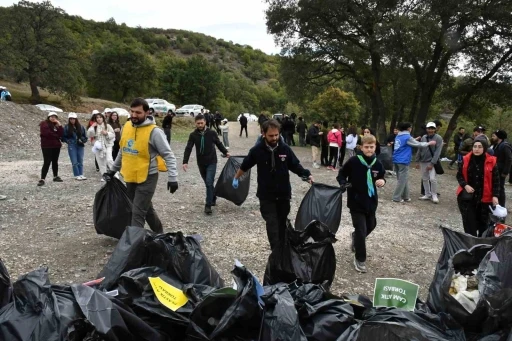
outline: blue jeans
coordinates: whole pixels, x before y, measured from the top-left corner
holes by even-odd
[[[75,144],[69,144],[68,147],[68,152],[72,165],[73,173],[74,177],[83,175],[83,165],[84,151],[84,147],[80,147]]]
[[[217,164],[215,162],[214,164],[202,165],[198,165],[201,176],[205,182],[206,188],[206,205],[209,206],[216,202],[216,198],[214,195],[214,182],[216,171]]]

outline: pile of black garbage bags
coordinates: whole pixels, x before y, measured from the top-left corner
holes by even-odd
[[[185,340],[199,341],[292,340],[302,341],[395,340],[449,340],[512,341],[512,233],[498,238],[479,239],[444,229],[445,243],[426,304],[418,301],[414,312],[391,308],[374,308],[370,299],[360,295],[335,296],[328,291],[336,271],[336,260],[332,244],[336,241],[332,232],[323,224],[314,221],[300,232],[289,225],[286,245],[269,256],[263,287],[249,270],[236,260],[232,273],[233,280],[226,284],[201,250],[199,236],[186,236],[179,232],[158,235],[150,231],[134,227],[127,227],[110,259],[98,276],[102,280],[87,284],[55,285],[50,283],[47,268],[42,268],[22,276],[12,284],[7,271],[0,260],[0,340],[25,341],[83,340],[88,341],[162,341]],[[477,264],[482,299],[473,314],[466,314],[447,293],[446,283],[465,261]],[[156,280],[166,285],[155,289]],[[169,298],[169,302],[162,302],[162,296]],[[164,296],[154,294],[161,289]]]

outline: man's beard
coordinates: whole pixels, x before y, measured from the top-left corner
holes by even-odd
[[[133,125],[138,125],[142,124],[145,120],[145,116],[144,119],[140,120],[139,118],[135,117],[131,117],[130,119]]]

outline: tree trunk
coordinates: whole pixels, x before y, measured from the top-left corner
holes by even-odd
[[[418,104],[420,96],[420,92],[421,94],[419,83],[416,87],[414,94],[413,101],[411,107],[408,121],[413,125],[414,125],[416,118],[418,108]]]
[[[40,93],[39,92],[37,78],[34,76],[29,76],[29,80],[31,92],[31,100],[30,98],[31,103],[36,104],[37,104],[41,103]]]

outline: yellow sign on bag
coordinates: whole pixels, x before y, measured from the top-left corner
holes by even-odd
[[[188,298],[183,292],[183,291],[167,283],[158,277],[149,277],[149,280],[155,294],[155,295],[160,303],[173,311],[177,310],[188,302]]]

